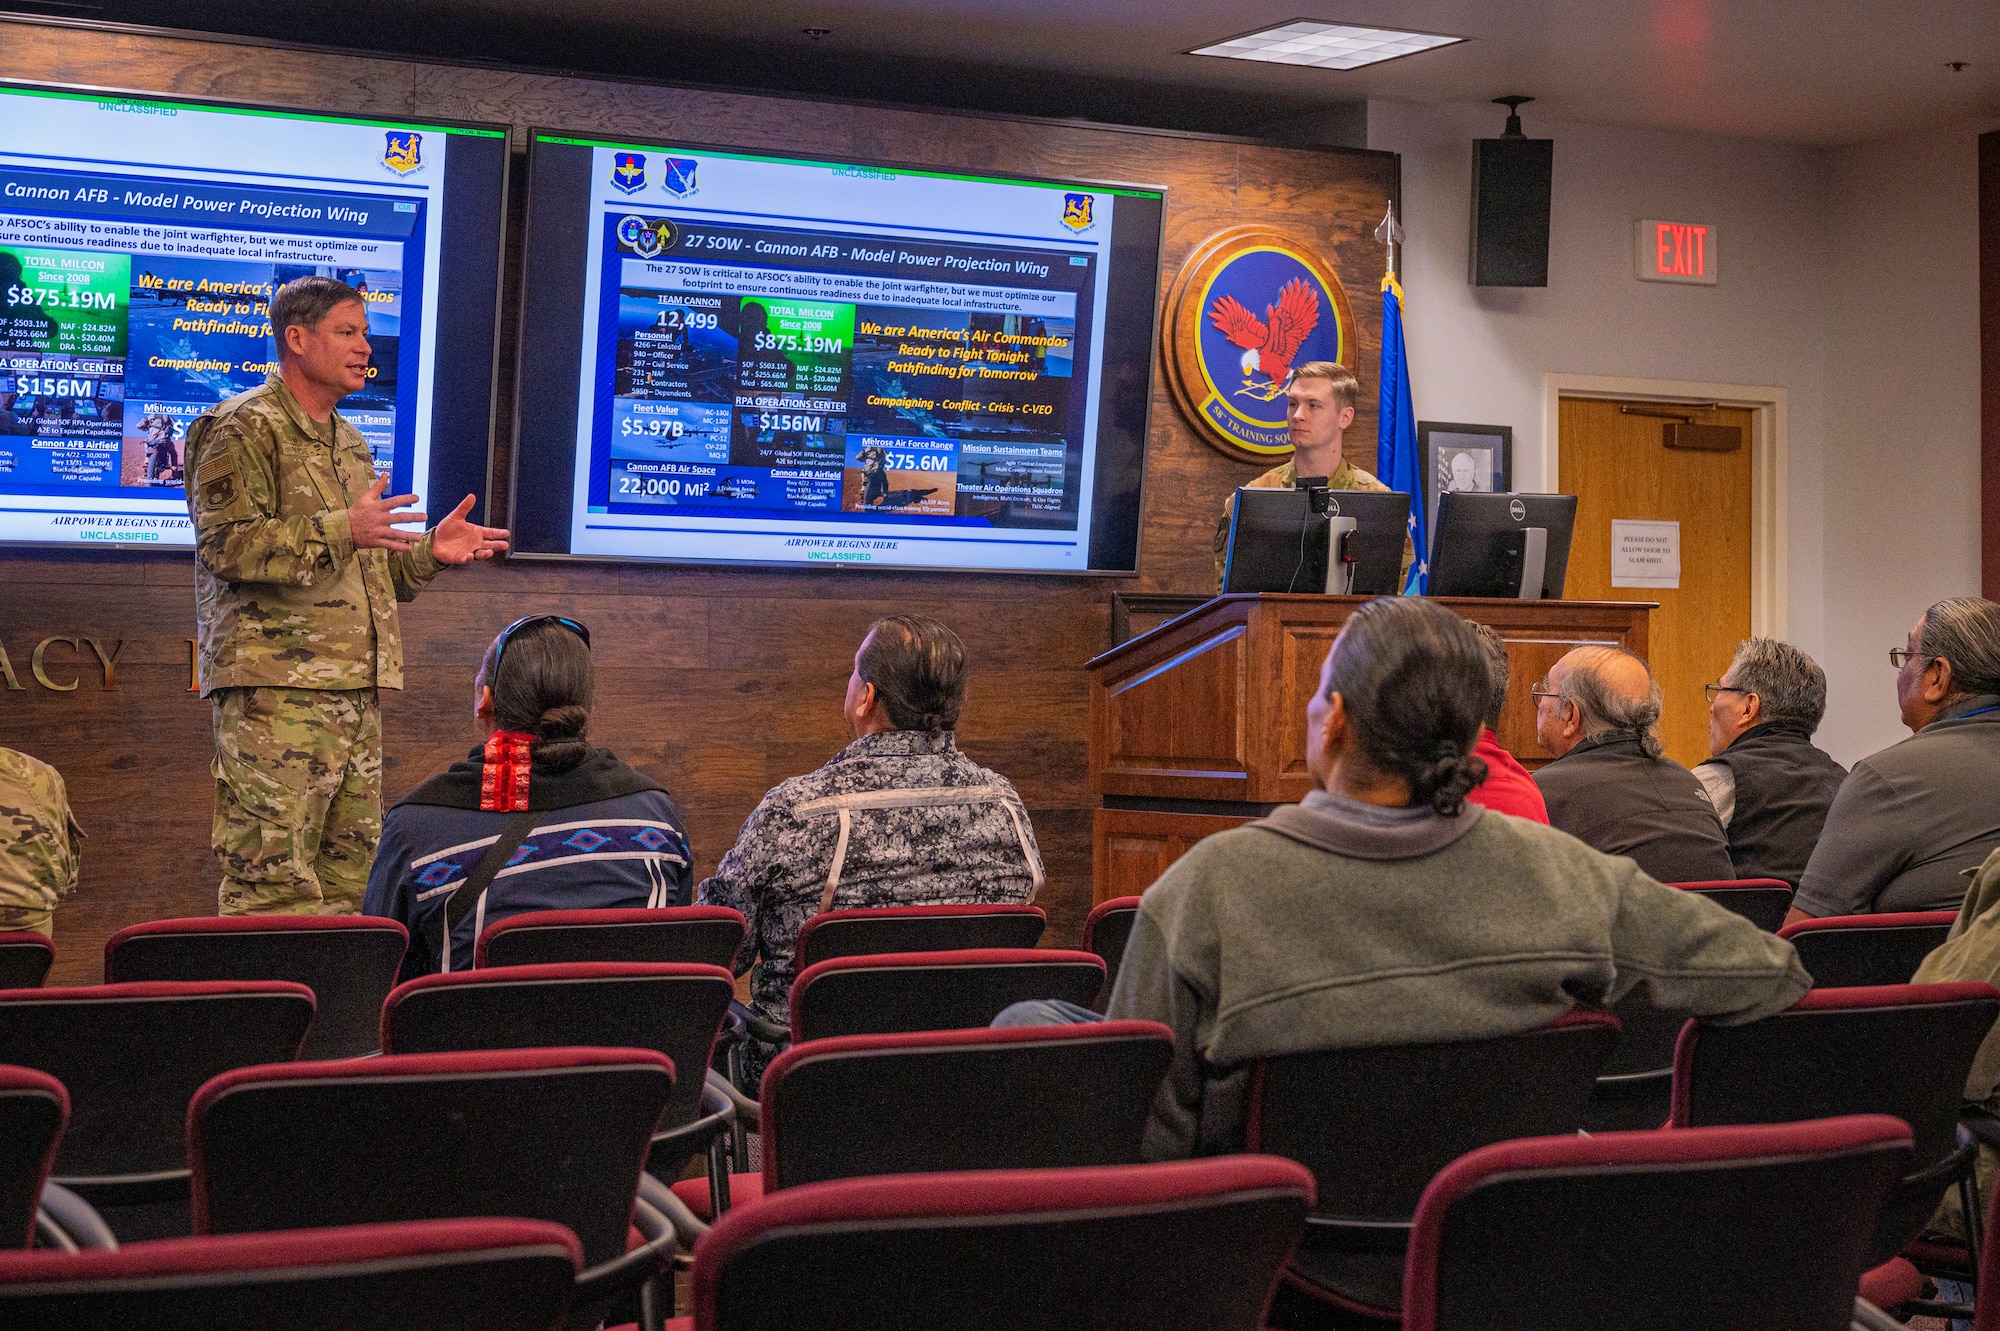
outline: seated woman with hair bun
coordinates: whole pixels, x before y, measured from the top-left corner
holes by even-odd
[[[1467,802],[1485,768],[1472,754],[1492,696],[1485,649],[1467,622],[1427,599],[1385,597],[1357,608],[1334,642],[1306,716],[1308,765],[1317,790],[1260,820],[1204,839],[1144,893],[1106,1014],[1110,1019],[1157,1019],[1175,1030],[1175,1051],[1146,1132],[1148,1159],[1243,1150],[1249,1063],[1260,1058],[1332,1048],[1470,1039],[1518,1033],[1548,1023],[1579,1004],[1607,1007],[1642,985],[1656,1006],[1737,1022],[1783,1010],[1811,986],[1790,945],[1697,895],[1658,885],[1627,858],[1604,855],[1563,832]],[[1002,1014],[1006,1024],[1075,1018],[1035,1003]]]
[[[661,784],[586,739],[595,684],[587,629],[579,622],[552,614],[521,618],[500,633],[486,651],[474,683],[474,716],[488,736],[465,760],[425,782],[388,812],[366,894],[365,913],[398,919],[412,932],[402,977],[471,968],[477,936],[485,927],[512,915],[541,910],[652,907],[689,904],[692,856],[679,811]]]

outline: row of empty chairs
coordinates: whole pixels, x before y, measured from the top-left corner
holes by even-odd
[[[1263,1326],[1273,1281],[1316,1198],[1312,1175],[1292,1161],[1256,1154],[1171,1164],[867,1178],[804,1186],[727,1216],[703,1241],[692,1265],[693,1316],[672,1325],[701,1331],[980,1326],[1010,1331],[1177,1326],[1246,1331]],[[1408,1331],[1697,1326],[1718,1331],[1841,1331],[1849,1325],[1874,1208],[1910,1166],[1909,1129],[1889,1118],[1862,1116],[1787,1125],[1519,1140],[1485,1147],[1453,1161],[1427,1186],[1414,1216],[1401,1318]],[[274,1331],[402,1325],[441,1331],[532,1331],[585,1324],[575,1305],[581,1245],[559,1225],[499,1218],[410,1222],[149,1243],[101,1254],[0,1253],[0,1322],[63,1331],[116,1325]]]

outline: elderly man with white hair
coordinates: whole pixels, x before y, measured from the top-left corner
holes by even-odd
[[[1735,873],[1721,826],[1700,782],[1686,769],[1664,756],[1655,729],[1661,714],[1661,693],[1645,660],[1616,647],[1580,647],[1565,655],[1535,687],[1537,739],[1556,758],[1535,773],[1553,825],[1607,854],[1630,856],[1650,876],[1667,883],[1734,879]]]

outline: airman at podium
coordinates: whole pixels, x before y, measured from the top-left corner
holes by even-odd
[[[1296,366],[1286,392],[1288,425],[1293,458],[1246,483],[1246,488],[1290,489],[1306,480],[1333,490],[1386,491],[1390,489],[1371,473],[1354,466],[1342,456],[1343,433],[1354,419],[1359,386],[1355,377],[1344,365],[1329,361],[1315,361]],[[1216,530],[1214,545],[1216,586],[1221,588],[1234,502],[1234,491],[1227,499]],[[1405,576],[1414,558],[1414,550],[1406,546],[1403,564]]]

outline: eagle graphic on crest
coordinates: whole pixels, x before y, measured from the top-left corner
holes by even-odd
[[[1240,359],[1245,381],[1235,394],[1270,402],[1285,392],[1292,375],[1292,360],[1302,343],[1316,327],[1320,317],[1318,296],[1302,279],[1294,278],[1282,288],[1275,304],[1268,305],[1261,321],[1233,296],[1225,294],[1211,306],[1207,316],[1231,343],[1246,349]]]

